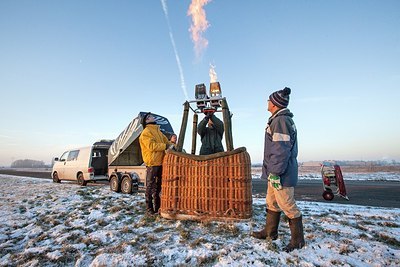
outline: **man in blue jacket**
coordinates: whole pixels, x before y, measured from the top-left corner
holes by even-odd
[[[297,137],[297,131],[293,119],[293,115],[287,107],[289,103],[290,88],[286,87],[283,89],[275,92],[270,95],[268,101],[268,110],[272,115],[268,121],[265,134],[263,169],[263,178],[268,177],[267,198],[266,196],[267,208],[266,226],[259,232],[253,232],[252,235],[257,238],[264,239],[268,238],[274,240],[278,238],[278,228],[282,210],[289,219],[289,225],[291,233],[291,241],[285,249],[286,252],[301,248],[305,245],[302,220],[302,215],[296,204],[294,197],[294,188],[297,184],[298,178],[298,171],[297,156],[298,152]]]

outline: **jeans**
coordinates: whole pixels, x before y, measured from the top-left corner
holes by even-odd
[[[146,175],[146,191],[145,195],[146,199],[147,210],[151,211],[152,209],[156,214],[157,212],[160,207],[161,199],[160,201],[161,186],[162,182],[161,180],[162,170],[162,166],[153,166],[149,167],[146,167],[147,172]]]

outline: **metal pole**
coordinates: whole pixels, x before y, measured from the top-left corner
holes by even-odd
[[[226,143],[227,151],[232,151],[233,149],[233,143],[232,130],[230,113],[229,108],[227,103],[226,98],[223,98],[221,102],[223,117],[224,123],[225,139]]]
[[[197,130],[198,114],[196,113],[194,113],[193,118],[193,123],[192,140],[192,147],[191,154],[193,154],[194,156],[196,149],[196,144]]]
[[[181,127],[179,136],[178,140],[177,149],[178,152],[182,152],[185,135],[187,126],[189,109],[190,104],[186,101],[184,104],[184,110],[183,114]]]

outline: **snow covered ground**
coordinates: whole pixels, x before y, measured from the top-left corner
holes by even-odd
[[[271,242],[255,239],[250,236],[251,230],[258,230],[265,221],[265,200],[253,198],[253,220],[238,222],[201,222],[168,220],[158,217],[149,217],[144,214],[144,194],[123,195],[112,192],[105,185],[90,185],[82,188],[73,183],[53,184],[50,180],[0,175],[0,266],[178,266],[339,266],[400,266],[400,209],[375,208],[369,207],[298,201],[304,217],[306,248],[288,253],[282,252],[282,248],[288,243],[290,236],[286,219],[282,217],[278,241]]]

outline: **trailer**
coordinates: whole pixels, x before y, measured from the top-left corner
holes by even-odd
[[[111,145],[108,151],[108,178],[111,191],[129,194],[136,191],[141,187],[146,187],[146,167],[143,161],[139,141],[139,137],[143,130],[141,122],[142,118],[149,112],[140,112],[129,124],[114,141]],[[174,134],[173,128],[167,118],[163,117],[163,116],[152,113],[155,119],[155,122],[160,126],[160,130],[166,135],[168,139]]]
[[[349,200],[349,198],[348,198],[344,181],[340,166],[336,164],[332,166],[333,165],[328,165],[322,164],[321,166],[321,170],[323,189],[323,193],[322,195],[325,200],[331,201],[334,197],[334,195],[337,195],[347,200]]]

